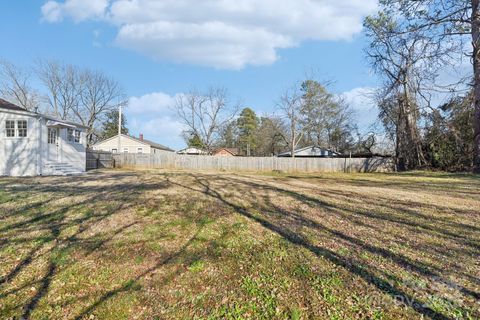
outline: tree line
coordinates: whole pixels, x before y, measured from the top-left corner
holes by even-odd
[[[96,141],[110,136],[119,125],[114,123],[118,116],[118,107],[128,105],[127,96],[122,86],[115,80],[102,72],[50,60],[38,60],[33,68],[23,68],[14,65],[4,60],[0,60],[0,96],[30,111],[44,113],[60,119],[79,123],[87,127],[86,140],[88,147]],[[33,87],[32,83],[39,83],[43,90]],[[126,127],[122,131],[127,132]]]
[[[380,9],[378,13],[365,19],[364,24],[369,43],[366,53],[373,69],[383,80],[383,84],[377,94],[377,103],[380,111],[379,118],[389,139],[394,142],[396,163],[399,170],[407,170],[427,167],[448,170],[472,170],[480,174],[480,21],[479,0],[379,0]],[[469,74],[463,75],[458,71],[462,62],[471,66]],[[449,81],[445,81],[445,74],[450,71]]]
[[[275,114],[257,115],[254,110],[248,107],[243,108],[239,103],[232,102],[226,90],[219,88],[213,88],[203,92],[193,90],[178,97],[175,106],[179,119],[187,128],[184,132],[184,137],[189,147],[196,147],[211,152],[218,148],[237,148],[241,156],[270,156],[286,151],[292,152],[298,148],[314,145],[341,153],[359,152],[372,153],[372,148],[376,142],[373,133],[362,137],[354,122],[354,113],[347,103],[340,97],[329,92],[326,87],[316,80],[307,79],[289,88],[277,100]]]
[[[379,113],[378,123],[382,125],[386,138],[393,143],[393,153],[398,171],[422,168],[437,168],[445,170],[472,170],[480,174],[480,0],[379,0],[379,12],[364,19],[364,29],[369,42],[365,52],[373,70],[383,82],[375,97]],[[378,134],[359,135],[352,110],[342,99],[328,91],[326,85],[311,79],[305,79],[279,96],[276,102],[276,113],[267,115],[257,115],[253,110],[231,102],[226,89],[216,88],[200,92],[195,90],[178,97],[175,107],[179,118],[186,127],[184,137],[189,145],[201,147],[210,151],[218,147],[237,147],[243,155],[267,156],[313,144],[342,153],[357,152],[372,152],[378,143]],[[103,73],[51,61],[40,61],[34,68],[22,69],[5,62],[0,63],[0,95],[27,109],[34,110],[42,109],[61,118],[82,123],[88,127],[88,143],[94,141],[105,130],[105,123],[110,122],[110,132],[114,126],[115,110],[128,102],[120,85]],[[40,94],[31,85],[31,77],[43,84],[45,94]],[[459,71],[460,61],[470,66],[470,72],[463,76]],[[445,74],[450,71],[449,79],[445,80]]]
[[[314,145],[339,152],[368,151],[353,122],[352,110],[342,99],[328,91],[325,86],[314,80],[306,80],[286,90],[278,99],[277,105],[278,114],[264,115],[259,116],[250,108],[241,108],[240,103],[232,103],[226,88],[212,88],[202,92],[195,90],[178,96],[174,107],[181,122],[188,128],[183,134],[188,145],[203,148],[210,152],[219,147],[238,148],[242,156],[269,156],[308,145]],[[0,96],[30,111],[39,112],[61,119],[79,123],[87,127],[86,140],[88,147],[100,140],[115,136],[118,131],[118,108],[128,106],[127,96],[122,86],[115,80],[102,72],[51,60],[38,60],[33,67],[23,68],[12,64],[4,60],[0,60]],[[128,134],[125,115],[122,119],[122,133]]]

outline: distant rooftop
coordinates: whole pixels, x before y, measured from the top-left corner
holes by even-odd
[[[295,157],[329,157],[340,156],[340,153],[337,152],[332,150],[320,147],[315,145],[305,147],[301,148],[294,151]],[[286,151],[288,152],[284,152],[277,155],[279,157],[291,157],[291,151]]]
[[[137,141],[142,142],[148,144],[152,147],[158,149],[160,149],[168,151],[175,151],[170,148],[161,144],[154,142],[150,140],[145,139],[142,137],[137,137],[129,135],[126,135],[129,137]]]
[[[122,136],[139,142],[145,144],[149,145],[153,148],[168,151],[174,152],[175,151],[168,147],[150,140],[144,139],[142,134],[140,137],[136,137],[131,135],[125,134],[122,133]],[[118,134],[116,135],[101,141],[99,141],[94,145],[98,145],[110,140],[114,139],[118,139]]]

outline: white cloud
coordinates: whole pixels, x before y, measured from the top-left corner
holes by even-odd
[[[61,5],[55,1],[48,1],[48,2],[44,4],[41,8],[42,16],[45,21],[52,23],[59,22],[63,20],[63,16],[62,9]]]
[[[107,8],[109,4],[109,0],[66,0],[65,2],[51,1],[46,2],[41,8],[43,18],[45,21],[53,23],[62,21],[66,17],[70,17],[76,22],[80,22],[89,19],[98,19],[104,17]]]
[[[355,112],[354,119],[356,119],[356,123],[361,131],[366,131],[376,120],[378,116],[378,109],[375,100],[375,93],[376,89],[371,87],[358,87],[346,92],[341,95],[345,100],[346,102],[353,110]]]
[[[271,64],[277,60],[276,48],[290,47],[291,43],[289,39],[261,29],[248,29],[227,25],[221,22],[208,22],[204,24],[185,24],[173,22],[156,22],[147,24],[135,24],[122,26],[117,36],[116,43],[124,48],[130,48],[141,53],[147,53],[156,59],[176,61],[180,63],[184,62],[227,69],[242,69],[248,61],[251,65],[266,65]]]
[[[131,114],[141,114],[145,115],[152,114],[170,114],[174,105],[176,100],[176,96],[171,96],[167,94],[160,92],[156,92],[137,97],[130,97],[129,102],[128,112]]]
[[[192,0],[65,0],[65,2],[49,1],[41,8],[45,21],[58,22],[67,16],[79,22],[90,18],[102,19],[118,27],[116,40],[117,45],[139,52],[157,59],[210,66],[217,68],[240,69],[248,65],[266,65],[274,63],[278,58],[278,49],[293,47],[307,40],[347,40],[362,30],[362,17],[375,11],[377,7],[377,0],[204,0],[200,1]]]
[[[182,148],[185,144],[181,135],[185,128],[183,124],[179,122],[173,109],[176,97],[160,92],[156,92],[137,97],[131,97],[129,101],[129,106],[126,110],[127,121],[127,125],[131,133],[137,136],[141,133],[144,134],[144,138],[167,146],[171,148],[178,149]]]

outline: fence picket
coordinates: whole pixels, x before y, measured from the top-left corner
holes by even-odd
[[[114,160],[115,167],[166,169],[209,170],[250,171],[271,171],[275,170],[289,172],[380,172],[391,171],[393,167],[393,160],[389,158],[354,158],[350,159],[342,158],[299,158],[261,157],[233,157],[181,155],[165,152],[153,154],[118,154],[110,155]],[[109,162],[106,158],[104,161]]]

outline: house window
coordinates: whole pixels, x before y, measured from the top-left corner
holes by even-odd
[[[48,144],[54,144],[56,143],[57,135],[57,131],[56,129],[48,128]]]
[[[15,123],[16,122],[7,120],[6,123],[6,137],[15,137]]]
[[[138,147],[137,149],[137,153],[142,154],[143,152],[143,148],[142,147]]]
[[[80,143],[81,132],[79,130],[75,130],[75,135],[74,140],[76,143]]]
[[[69,128],[67,130],[67,139],[69,142],[73,142],[74,140],[74,130]]]
[[[117,153],[118,150],[116,148],[112,149],[111,153],[112,152],[113,153]]]
[[[81,131],[72,129],[71,128],[67,128],[67,141],[71,142],[80,143],[81,139]]]
[[[17,127],[18,137],[27,137],[27,121],[25,120],[20,120],[18,121],[17,122]]]
[[[123,152],[126,153],[130,152],[129,151],[129,150],[126,146],[124,149],[123,147]]]

